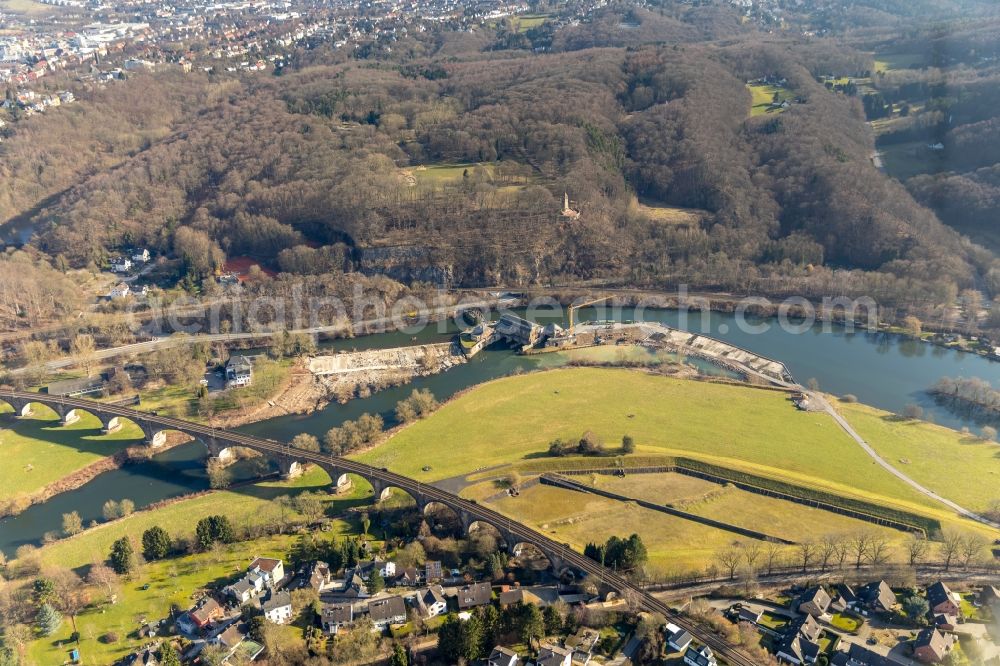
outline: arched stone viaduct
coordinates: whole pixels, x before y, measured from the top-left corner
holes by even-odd
[[[527,543],[535,547],[547,558],[555,571],[561,573],[567,569],[559,549],[546,548],[521,537],[512,528],[516,523],[491,511],[489,515],[479,506],[430,485],[377,468],[334,456],[301,450],[273,440],[262,439],[179,419],[86,399],[35,393],[0,391],[0,400],[11,405],[16,419],[31,416],[35,405],[45,405],[57,414],[63,426],[76,422],[84,411],[100,420],[103,433],[113,432],[121,428],[125,420],[131,421],[142,431],[146,444],[153,448],[165,444],[167,431],[177,431],[203,442],[210,456],[225,462],[233,457],[233,447],[249,448],[276,462],[283,476],[293,476],[300,472],[303,461],[315,464],[326,470],[338,488],[350,487],[350,475],[360,476],[371,484],[377,501],[388,499],[394,489],[400,491],[412,498],[421,514],[425,514],[436,506],[442,506],[453,512],[460,521],[465,534],[484,527],[495,531],[499,544],[510,553],[520,553]]]
[[[465,531],[487,525],[496,530],[502,543],[513,553],[525,545],[533,546],[546,557],[555,572],[572,571],[590,574],[601,586],[632,597],[641,609],[657,613],[686,630],[700,642],[709,646],[732,666],[755,666],[753,660],[713,633],[705,630],[620,575],[572,550],[568,544],[562,544],[473,501],[464,499],[433,486],[392,472],[347,459],[293,448],[286,443],[244,435],[178,419],[86,399],[0,389],[0,400],[12,406],[16,418],[30,415],[34,404],[46,405],[58,414],[62,423],[71,424],[85,411],[100,419],[105,431],[115,431],[126,418],[138,426],[151,446],[162,446],[167,431],[175,430],[202,441],[214,457],[226,458],[228,448],[243,447],[256,451],[277,462],[283,473],[292,475],[303,461],[322,466],[339,486],[351,475],[360,476],[371,484],[378,499],[384,499],[393,488],[398,489],[412,497],[423,513],[436,503],[445,506],[458,516]]]

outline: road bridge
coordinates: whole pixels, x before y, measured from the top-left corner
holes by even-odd
[[[143,432],[151,446],[164,438],[167,431],[177,431],[202,441],[211,454],[222,458],[232,447],[244,447],[258,452],[276,461],[284,473],[291,473],[303,463],[312,463],[324,469],[338,486],[347,483],[348,475],[357,475],[372,484],[376,499],[383,499],[395,488],[411,496],[422,512],[434,505],[443,505],[458,515],[465,530],[487,525],[495,529],[504,545],[513,553],[528,544],[539,550],[548,560],[554,571],[572,570],[592,576],[598,584],[634,601],[640,609],[661,614],[668,620],[687,630],[700,642],[707,645],[731,666],[755,666],[752,659],[714,634],[674,611],[666,604],[623,576],[576,552],[568,544],[560,543],[493,510],[428,484],[389,471],[344,458],[295,448],[286,443],[251,436],[171,417],[144,412],[129,407],[79,398],[0,389],[0,398],[14,409],[15,417],[29,416],[35,404],[46,405],[56,412],[64,423],[70,423],[84,411],[100,419],[106,431],[120,427],[124,419],[134,422]]]

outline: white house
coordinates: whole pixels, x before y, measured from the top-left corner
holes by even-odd
[[[433,585],[417,593],[417,604],[425,618],[429,618],[437,616],[447,611],[447,601],[443,589],[440,585]]]
[[[130,286],[126,283],[122,282],[117,284],[109,291],[108,296],[109,299],[115,299],[127,297],[130,293]]]
[[[252,382],[252,365],[250,361],[247,357],[241,355],[232,357],[227,361],[226,370],[226,385],[230,388],[237,388],[249,386]]]
[[[150,259],[150,254],[148,249],[142,248],[133,251],[132,257],[132,261],[136,262],[147,263]]]
[[[263,575],[268,585],[277,585],[284,577],[283,560],[275,558],[267,558],[259,557],[252,561],[248,568],[248,573],[259,573]]]
[[[380,573],[384,580],[390,579],[396,577],[396,564],[392,561],[386,561],[379,563]]]
[[[127,257],[114,257],[111,261],[111,271],[117,273],[127,273],[132,267],[132,261]]]
[[[265,619],[276,624],[284,624],[290,621],[292,617],[291,592],[284,591],[272,591],[268,599],[261,604]]]

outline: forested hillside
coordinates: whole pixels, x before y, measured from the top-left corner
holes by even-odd
[[[174,108],[160,116],[145,112],[145,99],[123,122],[133,140],[109,146],[97,128],[84,129],[74,145],[82,155],[68,163],[55,184],[33,184],[33,195],[7,199],[7,218],[66,188],[34,215],[40,249],[71,266],[99,265],[120,246],[140,244],[182,259],[191,278],[209,276],[227,256],[250,256],[281,272],[310,274],[360,270],[401,279],[465,285],[521,285],[601,278],[659,287],[685,282],[699,287],[814,294],[867,293],[889,303],[943,302],[990,270],[994,257],[945,226],[898,182],[878,172],[869,159],[875,147],[860,95],[839,94],[816,79],[823,73],[872,68],[871,56],[826,39],[798,40],[756,34],[725,6],[681,6],[659,11],[616,5],[587,24],[521,33],[550,45],[540,54],[509,43],[500,24],[491,40],[442,32],[406,38],[405,47],[362,60],[311,53],[285,75],[223,83],[191,77],[155,77],[156,108]],[[983,90],[965,113],[964,100],[950,105],[971,129],[950,128],[956,146],[967,140],[978,147],[961,151],[971,170],[985,165],[975,155],[991,153],[980,137],[995,134],[990,120],[974,117],[991,93],[970,79],[969,90]],[[11,156],[48,143],[49,118],[27,124],[0,148]],[[4,162],[12,182],[38,180],[27,159]],[[758,107],[749,81],[764,81],[778,101]],[[886,77],[879,87],[887,97],[911,83]],[[120,97],[93,100],[92,109],[124,108]],[[562,215],[564,192],[579,217]],[[910,187],[927,203],[924,187]]]

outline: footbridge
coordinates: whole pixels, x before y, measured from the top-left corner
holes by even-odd
[[[568,544],[560,543],[493,510],[428,484],[389,471],[344,458],[295,448],[286,443],[251,436],[175,418],[136,410],[129,407],[79,398],[0,389],[0,401],[10,404],[16,417],[30,416],[34,405],[44,405],[56,412],[64,423],[73,423],[84,411],[100,419],[107,432],[120,427],[125,419],[140,427],[151,447],[163,442],[168,431],[176,431],[202,441],[212,455],[222,458],[235,446],[251,449],[277,462],[284,473],[292,473],[304,463],[312,463],[324,469],[338,486],[347,484],[349,474],[361,477],[372,485],[376,499],[381,500],[396,489],[411,496],[421,512],[441,504],[461,518],[463,528],[469,531],[489,526],[499,535],[499,542],[511,552],[516,552],[526,546],[534,547],[547,558],[555,572],[572,571],[589,575],[603,588],[610,589],[635,602],[638,608],[657,613],[686,630],[700,642],[710,647],[731,666],[755,666],[752,659],[714,634],[673,611],[669,606],[626,578],[573,550]]]

